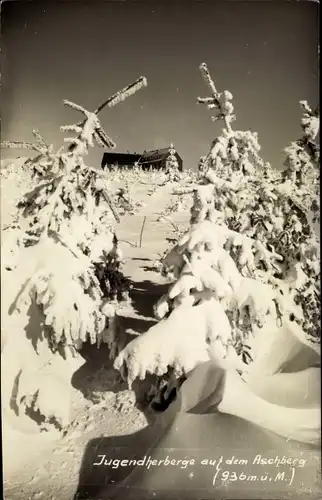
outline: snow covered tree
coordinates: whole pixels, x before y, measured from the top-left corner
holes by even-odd
[[[197,99],[215,112],[214,121],[221,121],[225,124],[221,135],[215,138],[208,154],[203,161],[203,171],[199,183],[193,188],[178,190],[178,194],[193,192],[194,200],[191,212],[191,227],[172,250],[163,258],[163,270],[172,276],[174,283],[156,305],[155,313],[160,323],[127,345],[115,361],[117,368],[127,365],[127,376],[130,383],[137,377],[144,378],[147,373],[166,374],[171,367],[176,377],[183,375],[214,351],[246,375],[254,355],[252,347],[253,339],[274,336],[281,339],[286,329],[291,328],[303,342],[310,342],[301,305],[293,297],[291,289],[299,286],[299,276],[295,276],[291,286],[289,278],[287,260],[288,247],[282,249],[279,243],[285,233],[294,239],[296,234],[288,229],[290,224],[297,224],[297,229],[304,230],[304,225],[298,225],[303,213],[298,213],[296,209],[298,203],[293,189],[286,186],[279,173],[259,156],[260,148],[257,134],[252,131],[233,131],[232,124],[236,119],[232,102],[233,96],[229,91],[218,92],[205,63],[200,68],[203,77],[211,92],[211,97]],[[311,266],[317,265],[314,257]]]
[[[113,200],[116,207],[119,213],[122,215],[128,214],[135,215],[138,210],[142,207],[142,203],[134,199],[131,194],[131,190],[130,181],[126,180],[123,186],[117,189]]]
[[[59,388],[64,383],[62,359],[76,359],[76,365],[81,362],[78,351],[83,342],[99,343],[107,342],[111,350],[111,358],[115,357],[120,343],[115,300],[127,297],[128,283],[121,270],[122,258],[114,228],[113,218],[120,220],[111,200],[104,172],[86,165],[84,158],[94,143],[109,148],[116,146],[99,124],[98,113],[106,105],[113,106],[146,85],[146,79],[142,77],[110,98],[93,113],[80,106],[69,101],[64,101],[65,105],[83,113],[85,119],[80,123],[61,127],[62,131],[75,132],[77,137],[64,139],[69,145],[66,153],[62,147],[56,152],[46,144],[37,130],[33,132],[37,144],[13,142],[2,143],[2,147],[31,149],[39,154],[28,162],[35,175],[35,187],[23,196],[19,204],[22,216],[27,221],[27,228],[21,236],[21,254],[16,266],[16,274],[23,276],[23,286],[5,312],[22,317],[28,323],[29,310],[33,310],[38,319],[37,324],[33,326],[32,341],[26,337],[19,340],[25,351],[21,350],[21,357],[15,375],[20,371],[16,405],[27,411],[40,412],[46,423],[56,420],[61,428],[66,425],[69,408],[68,397],[60,403]],[[5,333],[7,344],[2,354],[10,361],[15,346],[10,342],[9,321]]]
[[[175,182],[180,181],[180,177],[179,166],[178,161],[176,155],[176,151],[173,144],[171,142],[169,150],[169,156],[167,157],[166,164],[166,171],[167,181],[170,182]]]
[[[303,134],[301,138],[291,144],[285,149],[286,157],[282,174],[283,181],[280,185],[280,191],[288,193],[292,210],[287,214],[285,223],[279,239],[278,251],[284,256],[284,270],[283,277],[289,285],[294,302],[300,306],[303,314],[302,318],[294,317],[294,321],[302,328],[311,342],[319,343],[320,339],[321,306],[320,301],[320,247],[314,224],[320,220],[320,149],[316,141],[320,126],[319,107],[313,111],[306,101],[300,101],[303,112],[301,123]]]
[[[284,165],[283,178],[286,181],[290,181],[297,189],[297,193],[314,214],[313,221],[319,221],[319,196],[320,174],[319,166],[320,160],[320,148],[316,141],[319,131],[320,125],[319,106],[313,111],[306,101],[301,101],[300,104],[304,112],[301,122],[303,133],[302,137],[296,141],[291,143],[285,150],[286,158]]]
[[[197,170],[200,178],[203,174],[206,168],[206,163],[207,157],[205,156],[201,156],[203,157],[200,157]]]

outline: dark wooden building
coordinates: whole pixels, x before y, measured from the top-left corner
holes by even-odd
[[[110,168],[113,166],[117,166],[127,168],[125,167],[133,168],[134,164],[140,160],[142,154],[130,153],[123,153],[105,152],[102,159],[101,166],[104,170],[106,168]]]
[[[113,166],[117,166],[125,168],[133,168],[136,163],[144,170],[149,170],[150,168],[164,170],[166,166],[167,159],[170,153],[170,147],[151,151],[145,151],[141,154],[119,153],[108,152],[104,153],[101,165],[103,169],[112,167]],[[180,171],[183,171],[183,160],[176,151],[176,155]]]
[[[165,169],[168,157],[170,154],[170,148],[164,148],[147,152],[145,151],[142,155],[139,162],[143,169],[148,169],[151,167],[155,169]],[[177,159],[180,171],[184,170],[183,169],[183,161],[177,152],[175,154]]]

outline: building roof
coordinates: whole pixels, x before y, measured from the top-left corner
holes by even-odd
[[[141,154],[133,153],[125,153],[109,152],[105,152],[102,159],[102,166],[105,166],[107,164],[111,164],[116,162],[121,165],[125,165],[133,163],[140,160]]]
[[[163,159],[168,155],[170,147],[167,148],[165,148],[149,151],[144,151],[140,159],[140,163],[152,163],[156,161],[159,161]],[[176,151],[176,156],[177,156],[181,159],[177,152]]]
[[[156,149],[158,150],[145,151],[141,154],[133,153],[125,153],[109,152],[105,152],[102,159],[102,168],[107,164],[119,163],[117,164],[121,165],[128,165],[137,162],[142,165],[147,163],[150,164],[161,161],[166,158],[169,153],[170,148],[169,148]],[[182,159],[176,151],[176,156],[182,164]]]

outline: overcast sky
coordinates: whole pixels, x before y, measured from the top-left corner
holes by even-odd
[[[183,159],[185,168],[194,168],[200,156],[207,153],[210,142],[219,132],[220,127],[212,123],[210,111],[196,102],[198,96],[209,95],[198,69],[201,62],[207,63],[219,91],[227,89],[233,94],[237,120],[235,127],[257,131],[262,145],[262,155],[275,166],[281,165],[283,159],[282,148],[300,135],[300,108],[297,101],[305,99],[314,106],[318,103],[317,51],[318,37],[318,4],[313,2],[253,1],[139,1],[61,1],[50,2],[6,1],[2,6],[2,140],[32,140],[32,128],[38,128],[46,139],[58,147],[64,135],[59,131],[60,125],[74,123],[81,117],[78,113],[63,106],[62,99],[69,99],[92,110],[110,95],[142,75],[148,79],[148,87],[112,109],[105,108],[100,116],[103,127],[117,144],[116,151],[140,152],[168,146],[172,141]],[[98,166],[104,151],[96,147],[90,154],[90,161]]]

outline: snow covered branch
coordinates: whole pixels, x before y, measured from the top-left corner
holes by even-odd
[[[213,119],[215,121],[220,120],[224,120],[226,126],[228,131],[231,130],[231,124],[236,118],[234,114],[234,108],[232,102],[233,97],[231,93],[225,90],[224,92],[220,93],[217,92],[215,85],[211,77],[206,63],[202,63],[200,66],[200,70],[204,80],[210,89],[212,96],[205,98],[198,98],[198,102],[202,103],[207,105],[208,109],[216,109],[217,113]]]

